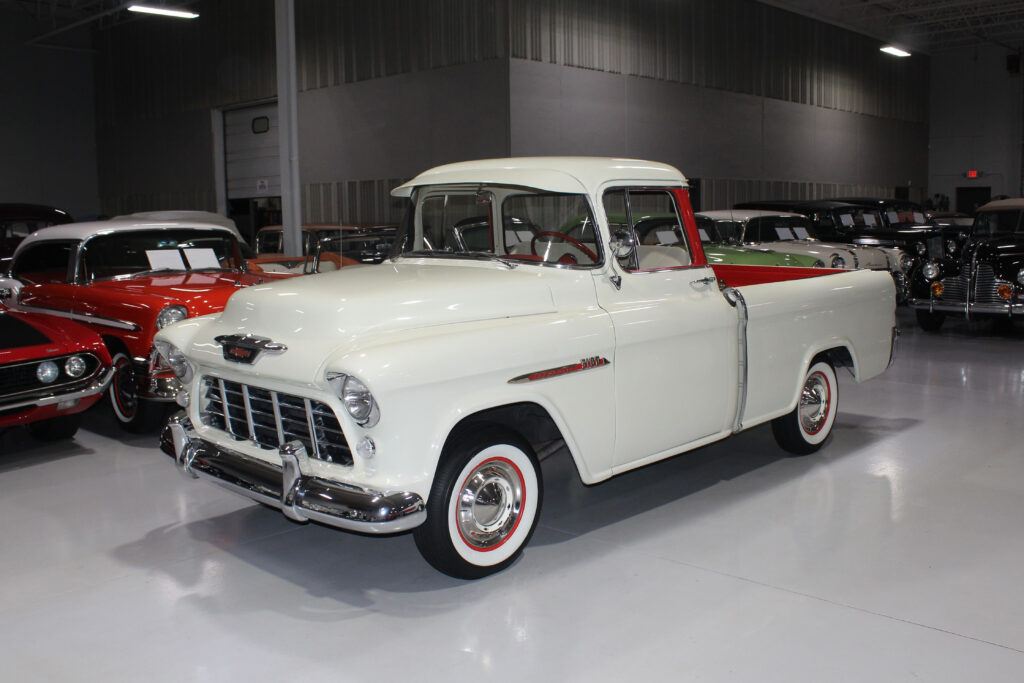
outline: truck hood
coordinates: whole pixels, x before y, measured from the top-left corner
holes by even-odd
[[[197,342],[207,342],[218,335],[249,334],[265,337],[318,359],[354,339],[373,334],[474,321],[547,313],[556,310],[553,293],[544,278],[546,269],[524,266],[511,270],[498,263],[453,262],[419,259],[395,263],[351,267],[328,273],[301,277],[242,289],[232,296],[223,312]]]

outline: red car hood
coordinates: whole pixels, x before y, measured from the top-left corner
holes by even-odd
[[[162,308],[163,303],[182,303],[189,309],[190,316],[201,315],[222,310],[228,298],[240,288],[277,279],[259,274],[224,272],[207,273],[188,273],[145,276],[129,279],[106,280],[94,282],[91,286],[94,290],[108,292],[123,298],[125,293],[130,293],[135,300],[147,300]]]
[[[100,336],[88,328],[68,320],[47,315],[26,313],[0,307],[0,364],[72,353],[84,350],[90,350],[96,353],[104,364],[109,364],[109,357]]]

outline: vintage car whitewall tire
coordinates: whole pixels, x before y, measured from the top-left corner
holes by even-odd
[[[830,436],[838,409],[838,385],[835,371],[827,360],[815,359],[805,375],[801,390],[801,394],[796,407],[793,411],[772,421],[772,430],[778,444],[785,450],[796,455],[805,455],[817,451]]]
[[[109,399],[114,414],[122,428],[133,433],[144,433],[156,430],[160,426],[166,409],[163,405],[140,399],[137,392],[135,373],[131,359],[123,352],[113,353],[112,362],[115,371],[108,390]]]
[[[515,433],[496,425],[480,425],[458,435],[448,447],[438,468],[427,504],[427,521],[415,530],[416,544],[424,558],[439,571],[457,578],[470,579],[480,578],[504,569],[516,559],[531,537],[537,522],[543,495],[539,464],[529,444]]]

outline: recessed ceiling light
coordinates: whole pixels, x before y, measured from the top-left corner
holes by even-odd
[[[891,55],[898,57],[907,57],[911,56],[911,53],[891,45],[887,45],[880,48],[880,51],[884,52]]]
[[[197,18],[199,14],[191,12],[178,10],[168,9],[161,7],[154,7],[142,5],[132,5],[127,8],[130,11],[171,17],[185,19],[192,19]]]

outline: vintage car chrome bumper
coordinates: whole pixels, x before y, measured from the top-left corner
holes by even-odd
[[[281,510],[288,518],[299,522],[314,521],[338,528],[374,534],[401,532],[419,526],[426,518],[425,503],[419,495],[411,492],[378,492],[353,485],[308,475],[309,463],[304,447],[297,441],[287,442],[279,450],[282,460],[282,467],[206,442],[198,436],[184,412],[179,412],[170,418],[162,433],[160,447],[167,454],[174,458],[181,471],[194,478],[205,477],[234,492]]]
[[[105,391],[114,374],[114,368],[110,367],[82,389],[64,392],[59,389],[38,392],[33,394],[20,396],[18,402],[8,403],[0,402],[0,409],[7,411],[24,407],[35,406],[39,407],[73,401],[77,402],[82,399],[92,397]]]
[[[920,298],[912,298],[907,302],[910,308],[932,312],[955,313],[965,315],[968,319],[972,314],[991,315],[1002,315],[1007,316],[1024,315],[1024,303],[987,303],[956,301],[950,301]]]

